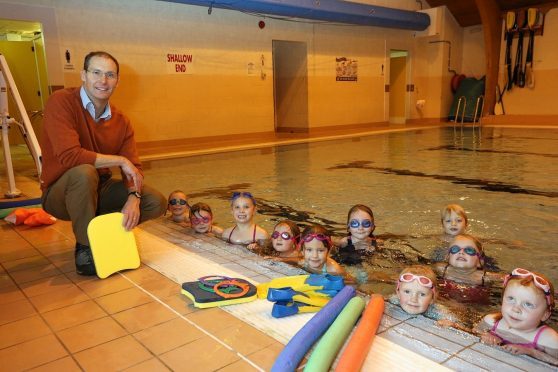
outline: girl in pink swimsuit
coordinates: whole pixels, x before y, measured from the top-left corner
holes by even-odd
[[[517,267],[504,280],[504,290],[501,308],[501,312],[486,315],[481,322],[475,327],[474,331],[479,334],[484,343],[495,345],[502,345],[503,349],[513,354],[525,354],[558,366],[558,333],[543,323],[549,318],[554,307],[554,288],[548,279],[541,274]]]
[[[231,199],[232,214],[236,224],[224,230],[221,237],[229,243],[245,245],[250,249],[255,249],[264,245],[264,242],[269,240],[269,234],[262,228],[254,223],[254,217],[256,210],[256,201],[250,192],[234,192]]]

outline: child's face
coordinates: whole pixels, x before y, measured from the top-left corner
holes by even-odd
[[[433,301],[434,299],[434,294],[433,290],[420,284],[416,279],[411,282],[400,282],[397,293],[402,309],[409,314],[420,314],[425,312]]]
[[[481,268],[480,256],[479,258],[480,253],[477,249],[474,242],[470,239],[463,237],[458,237],[454,239],[450,247],[448,262],[450,266],[457,268],[464,269]],[[474,250],[475,254],[472,256],[465,252],[471,252]],[[452,253],[452,251],[457,251],[456,253]],[[455,248],[453,247],[458,247],[459,249]]]
[[[182,193],[172,193],[169,198],[169,202],[168,207],[169,211],[171,212],[173,216],[181,216],[187,213],[188,209],[186,195]]]
[[[232,211],[234,219],[238,223],[247,223],[251,221],[255,212],[255,206],[250,198],[238,197],[232,203]]]
[[[367,213],[361,210],[355,210],[350,216],[348,226],[348,230],[351,236],[352,237],[358,240],[363,240],[367,238],[371,234],[375,227],[373,218]],[[369,226],[365,228],[363,225]]]
[[[454,211],[451,211],[451,213],[445,215],[442,223],[443,223],[444,232],[449,235],[454,236],[464,233],[467,226],[466,227],[465,219]]]
[[[329,253],[327,248],[322,241],[317,239],[313,239],[309,242],[304,242],[303,250],[304,260],[306,265],[310,268],[316,270],[321,270],[326,262]]]
[[[276,227],[272,236],[272,244],[275,251],[280,252],[291,252],[296,248],[295,245],[291,230],[288,225],[281,224]],[[289,235],[289,239],[284,239],[281,234],[285,233]],[[273,236],[277,235],[277,237]]]
[[[550,315],[544,293],[540,290],[535,288],[533,285],[525,286],[516,281],[510,281],[506,287],[504,292],[501,310],[503,318],[510,327],[519,330],[527,331],[536,329],[542,321],[546,320]]]
[[[200,210],[193,215],[191,219],[191,224],[196,233],[205,233],[209,232],[212,225],[212,216],[208,211]]]

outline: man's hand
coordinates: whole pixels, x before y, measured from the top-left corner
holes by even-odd
[[[123,163],[120,167],[122,171],[127,178],[129,180],[133,181],[134,186],[136,191],[141,192],[143,184],[143,176],[135,166],[127,159],[123,157]]]
[[[140,199],[133,195],[129,195],[127,201],[122,209],[122,213],[124,214],[123,222],[123,226],[127,231],[131,231],[134,227],[138,225],[140,217]]]

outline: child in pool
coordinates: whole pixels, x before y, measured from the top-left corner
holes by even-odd
[[[489,301],[490,289],[488,284],[501,280],[501,275],[497,273],[488,272],[484,270],[484,251],[482,245],[479,240],[472,236],[467,234],[462,234],[455,236],[446,255],[447,263],[436,263],[433,267],[442,280],[440,284],[441,296],[452,298],[460,302],[466,302],[485,303]]]
[[[329,257],[329,254],[333,245],[330,237],[326,229],[317,225],[313,225],[305,228],[301,235],[300,243],[303,259],[298,263],[307,271],[313,273],[322,274],[345,275],[345,270],[335,261]]]
[[[234,192],[231,199],[232,214],[236,224],[224,230],[221,237],[229,243],[246,245],[250,249],[255,249],[263,245],[258,243],[264,241],[269,240],[269,234],[264,229],[257,225],[253,221],[257,205],[255,198],[248,192]]]
[[[274,251],[274,257],[281,259],[294,259],[298,260],[300,257],[300,252],[298,249],[298,243],[300,236],[300,228],[293,222],[288,220],[284,220],[277,223],[271,236],[271,240]]]
[[[464,234],[468,226],[468,219],[464,208],[457,204],[449,204],[441,211],[441,222],[443,229],[442,243],[443,247],[436,249],[433,253],[433,257],[434,261],[443,261],[447,251],[447,244],[453,240],[457,235]]]
[[[184,226],[188,226],[189,206],[186,195],[182,190],[176,190],[171,192],[168,198],[168,203],[167,210],[171,213],[170,218],[173,222],[175,222]]]
[[[213,214],[211,209],[209,205],[205,203],[196,203],[190,207],[190,218],[191,226],[196,233],[207,234],[212,234],[216,236],[221,236],[224,230],[220,227],[212,224],[213,220]]]
[[[551,316],[555,303],[553,285],[543,275],[516,267],[504,280],[504,288],[501,308],[501,312],[486,315],[480,323],[475,327],[474,331],[480,334],[481,340],[485,343],[493,345],[501,345],[507,351],[513,354],[525,354],[558,366],[558,333],[543,323]]]
[[[360,264],[365,256],[370,255],[374,252],[377,247],[376,239],[373,234],[375,228],[373,212],[369,207],[361,204],[356,204],[349,210],[347,218],[347,226],[348,236],[335,241],[335,244],[341,249],[335,254],[335,258],[339,263],[351,265]]]

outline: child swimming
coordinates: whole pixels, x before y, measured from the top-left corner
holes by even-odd
[[[257,243],[269,239],[269,234],[262,228],[253,222],[257,204],[255,199],[250,192],[234,192],[231,199],[231,204],[232,214],[236,224],[224,230],[221,237],[229,243],[247,245],[247,248],[254,249],[261,245]]]
[[[552,283],[541,274],[517,267],[504,280],[504,289],[500,313],[487,314],[480,323],[473,330],[480,335],[482,342],[493,345],[502,345],[503,349],[513,354],[525,354],[554,365],[558,365],[558,333],[543,323],[550,318],[555,303],[554,296],[554,289]]]
[[[300,229],[294,222],[287,220],[282,220],[275,225],[274,230],[271,236],[272,245],[275,253],[275,257],[282,258],[300,258],[300,252],[298,249],[298,242],[300,238]]]
[[[447,262],[434,264],[433,268],[441,278],[440,287],[441,296],[451,298],[461,302],[487,303],[489,299],[490,289],[489,284],[501,279],[501,275],[497,273],[488,272],[484,270],[484,251],[482,245],[479,240],[472,236],[467,234],[461,234],[456,236],[451,243],[446,256]]]
[[[350,209],[347,216],[347,226],[348,236],[335,241],[335,244],[341,249],[335,254],[335,258],[339,263],[351,265],[360,264],[364,257],[372,254],[377,247],[376,239],[373,234],[375,228],[373,212],[369,207],[361,204],[357,204]]]
[[[178,223],[185,226],[188,226],[189,206],[186,194],[180,190],[176,190],[171,192],[168,198],[168,204],[167,209],[171,214],[170,219],[174,222]]]
[[[313,225],[305,228],[301,235],[300,244],[303,258],[299,263],[305,270],[312,273],[340,275],[345,275],[345,270],[335,261],[328,256],[333,245],[330,237],[326,229],[317,225]]]
[[[466,229],[468,226],[468,219],[464,208],[457,204],[448,204],[444,209],[441,214],[441,221],[443,228],[444,232],[450,239],[460,234],[464,234]]]
[[[196,203],[190,207],[190,221],[192,227],[196,233],[207,234],[211,233],[217,236],[221,236],[223,232],[222,228],[212,224],[213,220],[213,214],[211,209],[209,205],[205,203]]]

